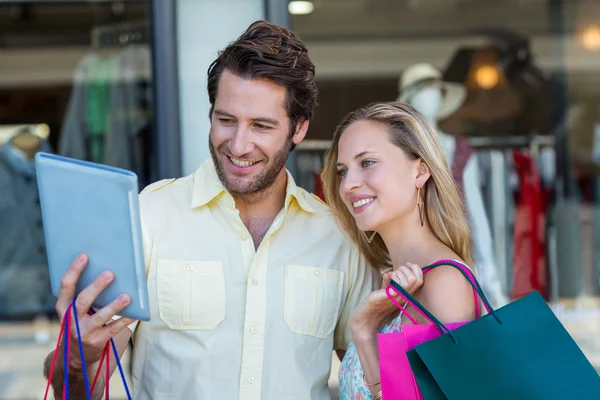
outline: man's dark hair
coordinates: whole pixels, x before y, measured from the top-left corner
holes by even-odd
[[[222,74],[225,69],[236,75],[245,79],[265,79],[286,88],[286,103],[288,115],[290,119],[290,134],[294,133],[298,123],[312,119],[316,105],[317,93],[317,87],[314,80],[315,74],[315,68],[308,55],[305,45],[295,33],[278,25],[265,21],[256,21],[236,40],[219,53],[218,57],[210,66],[208,70],[208,93],[211,107],[209,116],[213,111],[220,79]]]

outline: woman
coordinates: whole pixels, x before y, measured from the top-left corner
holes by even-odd
[[[362,399],[381,398],[377,336],[378,332],[391,332],[400,330],[400,326],[408,320],[387,297],[385,290],[392,278],[414,295],[419,301],[443,322],[473,320],[476,310],[471,286],[459,271],[451,267],[437,268],[423,276],[420,267],[442,259],[453,259],[467,265],[473,265],[471,235],[463,208],[463,204],[448,167],[435,131],[423,115],[409,105],[401,103],[379,103],[369,105],[349,114],[336,130],[323,174],[325,196],[339,224],[344,227],[370,264],[382,271],[382,289],[374,291],[355,309],[349,322],[353,340],[340,367],[340,394],[342,399]],[[429,323],[410,307],[407,312],[420,323]]]

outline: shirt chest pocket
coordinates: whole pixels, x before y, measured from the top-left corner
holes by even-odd
[[[287,265],[285,273],[284,320],[291,331],[298,334],[307,335],[322,339],[326,338],[332,333],[336,326],[340,309],[344,278],[344,272],[307,266]]]
[[[202,261],[168,260],[163,259],[157,261],[157,290],[159,314],[161,319],[166,323],[169,328],[179,330],[210,330],[215,328],[225,319],[225,284],[222,263],[217,261]]]

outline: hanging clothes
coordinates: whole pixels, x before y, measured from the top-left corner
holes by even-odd
[[[151,103],[152,94],[151,89],[151,54],[147,46],[132,45],[127,47],[118,55],[112,77],[111,95],[109,101],[108,123],[105,135],[105,148],[104,163],[108,165],[129,170],[136,173],[140,181],[140,188],[150,183],[150,157],[152,140],[150,126],[152,104]]]
[[[534,160],[529,154],[515,150],[513,154],[513,160],[519,180],[519,188],[516,194],[514,232],[513,265],[513,286],[510,294],[513,299],[522,297],[535,290],[539,291],[544,298],[548,300],[548,280],[545,241],[545,202],[541,179]]]
[[[129,170],[137,174],[140,187],[147,185],[152,178],[151,163],[152,147],[151,129],[152,111],[151,58],[148,46],[142,45],[131,45],[111,56],[101,57],[96,54],[89,54],[81,60],[74,76],[71,96],[60,135],[58,153],[64,156],[113,166]]]
[[[88,146],[87,136],[88,128],[86,120],[87,108],[87,78],[95,63],[99,61],[100,57],[94,54],[89,54],[82,59],[78,65],[73,78],[73,85],[63,124],[60,131],[60,136],[58,148],[58,153],[63,156],[84,160],[92,160]]]
[[[475,268],[479,276],[479,280],[491,303],[496,308],[504,306],[508,301],[508,297],[501,284],[495,260],[491,230],[486,208],[484,204],[480,181],[478,160],[474,148],[465,138],[455,137],[438,131],[438,136],[445,154],[449,162],[449,166],[464,204],[466,215],[468,219],[474,241],[473,256],[475,260]]]
[[[314,175],[315,186],[315,190],[314,194],[318,197],[324,202],[325,202],[325,198],[323,180],[322,182],[321,173],[323,172],[316,172]]]
[[[109,101],[111,93],[112,81],[112,75],[116,65],[116,60],[112,58],[107,58],[103,59],[99,59],[91,65],[91,67],[86,78],[86,106],[85,115],[86,127],[88,138],[89,160],[99,163],[104,162],[105,138],[110,112],[110,105]]]
[[[451,166],[451,171],[460,195],[463,199],[463,203],[465,200],[464,169],[474,152],[473,148],[466,138],[456,138],[455,143],[456,143]]]

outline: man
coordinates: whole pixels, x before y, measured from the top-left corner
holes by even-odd
[[[155,183],[142,191],[140,201],[151,315],[151,321],[138,323],[123,318],[106,325],[128,302],[126,296],[89,317],[84,312],[113,277],[99,278],[79,295],[76,302],[84,342],[88,376],[94,377],[106,341],[112,336],[121,355],[133,334],[133,387],[135,399],[329,399],[327,381],[330,373],[332,349],[344,350],[349,340],[347,324],[352,309],[378,285],[378,277],[336,226],[326,206],[296,185],[284,167],[290,151],[303,140],[315,109],[317,90],[314,80],[314,67],[301,40],[291,31],[263,21],[252,24],[238,40],[228,46],[209,67],[208,78],[211,128],[209,142],[212,161],[205,162],[192,176]],[[62,319],[73,298],[75,283],[87,259],[76,260],[64,277],[56,309]],[[71,364],[72,384],[82,394],[81,367],[76,360]],[[55,393],[61,393],[61,367],[53,381]],[[47,372],[52,354],[45,360]],[[95,392],[101,395],[102,382]]]

